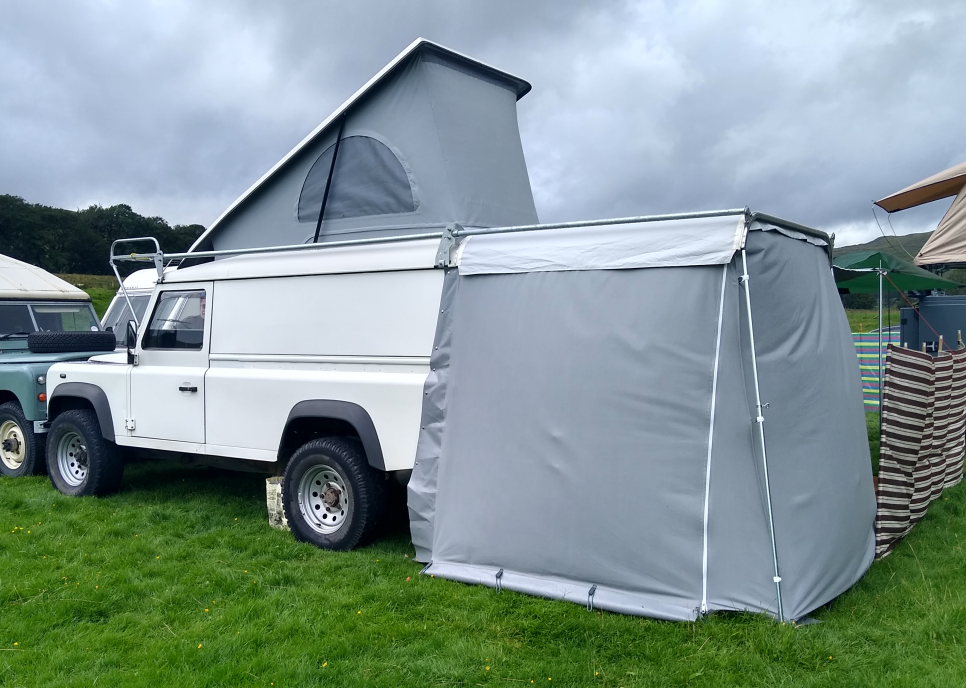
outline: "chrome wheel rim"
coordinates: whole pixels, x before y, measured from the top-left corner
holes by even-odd
[[[0,458],[5,466],[12,470],[17,470],[21,467],[25,457],[26,449],[24,442],[24,435],[23,431],[15,421],[7,420],[0,424]]]
[[[61,438],[57,446],[57,464],[60,475],[70,486],[77,487],[85,481],[89,468],[88,450],[83,438],[76,432],[67,432]]]
[[[325,535],[331,534],[342,528],[350,513],[351,501],[351,494],[341,474],[328,464],[319,464],[306,471],[299,483],[298,494],[300,511],[306,523],[315,531]]]

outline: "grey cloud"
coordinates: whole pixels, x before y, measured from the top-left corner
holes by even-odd
[[[0,192],[20,194],[30,201],[70,207],[126,202],[144,214],[159,214],[174,222],[208,222],[415,37],[422,35],[530,80],[535,90],[520,102],[521,129],[539,212],[545,221],[748,205],[834,231],[859,242],[877,234],[869,202],[966,158],[966,135],[961,124],[966,97],[958,87],[966,50],[959,37],[966,9],[955,3],[852,2],[752,3],[590,2],[368,2],[44,3],[11,0],[0,8]],[[898,232],[930,229],[943,207],[894,216]]]

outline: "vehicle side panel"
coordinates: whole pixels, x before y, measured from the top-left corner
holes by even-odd
[[[438,314],[443,273],[432,269],[370,273],[219,281],[216,286],[217,308],[212,312],[211,363],[206,379],[206,442],[211,445],[277,452],[289,412],[301,401],[315,399],[356,403],[368,412],[380,440],[386,470],[412,469],[418,435],[423,384],[426,378]]]
[[[439,308],[443,271],[422,270],[218,281],[217,288],[218,305],[212,324],[211,354],[261,354],[375,356],[430,356]]]
[[[110,405],[115,438],[126,437],[125,420],[129,407],[128,386],[128,377],[131,369],[130,365],[121,363],[72,362],[70,363],[57,363],[49,369],[47,377],[47,393],[49,399],[61,384],[72,382],[82,382],[91,384],[103,390]]]
[[[242,447],[270,451],[275,459],[289,412],[302,400],[323,399],[352,402],[359,405],[368,412],[380,440],[386,471],[412,469],[418,437],[423,385],[429,371],[428,358],[425,365],[354,365],[288,362],[281,360],[275,362],[213,361],[206,379],[208,428],[206,442],[224,447]]]

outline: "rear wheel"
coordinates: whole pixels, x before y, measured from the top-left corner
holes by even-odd
[[[351,550],[375,530],[385,507],[385,477],[369,466],[358,442],[344,438],[321,438],[307,443],[298,449],[292,457],[286,469],[283,481],[283,500],[286,517],[296,539],[325,549],[338,550]]]
[[[64,412],[55,418],[51,426],[47,442],[47,465],[52,484],[58,491],[71,496],[104,496],[118,491],[123,472],[123,464],[118,446],[102,437],[96,413],[87,409],[73,409]]]
[[[43,456],[44,436],[33,433],[33,423],[26,419],[18,402],[8,402],[0,405],[0,474],[11,477],[43,474],[45,465]]]

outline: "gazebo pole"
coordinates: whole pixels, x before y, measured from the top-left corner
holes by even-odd
[[[883,273],[881,259],[879,260],[879,288],[878,319],[879,321],[878,336],[878,411],[881,419],[882,405],[882,393],[883,381],[882,358],[882,333],[883,321],[882,317],[883,297]]]

